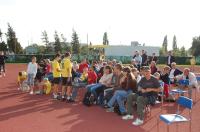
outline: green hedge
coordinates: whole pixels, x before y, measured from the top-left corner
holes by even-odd
[[[32,56],[36,56],[37,58],[37,60],[45,59],[49,58],[47,59],[53,60],[54,56],[55,55],[49,54],[38,54],[36,55],[9,55],[7,61],[7,63],[27,63],[31,61]],[[115,60],[120,61],[124,64],[129,64],[131,61],[132,57],[130,56],[106,56],[107,61],[108,60],[110,60],[117,59]],[[98,60],[99,57],[98,56],[94,56],[88,55],[90,56],[84,55],[72,55],[72,60],[80,62],[83,58],[88,58],[89,61],[96,60]],[[191,57],[176,57],[176,63],[180,65],[189,65],[190,63],[190,61]],[[160,56],[158,58],[158,64],[165,64],[166,62],[166,57]],[[199,64],[198,62],[200,62],[200,58],[196,58],[197,62],[197,64]]]

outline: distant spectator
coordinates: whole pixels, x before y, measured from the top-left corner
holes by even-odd
[[[158,68],[157,69],[155,61],[152,61],[150,65],[151,73],[152,75],[157,72]]]
[[[115,59],[112,60],[112,64],[113,68],[117,63],[117,60]]]
[[[174,61],[175,63],[175,58],[172,54],[172,51],[170,51],[168,52],[167,61],[167,65],[171,67],[171,65]]]
[[[85,68],[89,68],[89,65],[87,64],[87,60],[85,59],[84,58],[79,66],[79,72],[82,73],[83,73],[83,69]]]
[[[3,73],[3,76],[5,76],[5,61],[7,58],[4,54],[4,52],[2,51],[0,51],[0,77],[2,77],[2,73]],[[4,72],[2,72],[2,71],[3,71]]]
[[[142,58],[139,53],[139,51],[136,51],[134,56],[133,59],[135,59],[135,60],[136,65],[138,69],[139,71],[142,63]]]
[[[147,62],[148,63],[147,61],[148,59],[148,55],[147,57],[146,51],[142,50],[142,66],[147,66]]]
[[[155,53],[153,53],[152,56],[149,57],[149,64],[153,61],[155,61],[157,64],[158,59],[156,55],[155,57]]]

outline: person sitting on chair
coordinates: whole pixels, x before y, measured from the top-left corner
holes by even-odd
[[[176,79],[179,80],[189,80],[188,91],[189,98],[192,98],[192,88],[196,88],[198,91],[199,89],[198,83],[196,77],[194,73],[190,72],[190,69],[189,68],[185,68],[183,74],[181,75],[176,76]],[[185,86],[180,86],[182,88]]]
[[[132,93],[128,95],[127,100],[127,115],[122,117],[122,119],[127,120],[132,119],[134,118],[132,114],[133,112],[133,102],[136,102],[137,106],[137,113],[138,117],[132,124],[136,126],[141,125],[144,123],[144,109],[146,105],[151,104],[155,104],[156,99],[161,88],[159,81],[153,76],[152,77],[150,69],[148,66],[144,66],[146,67],[143,67],[144,71],[144,76],[138,84],[138,93]]]

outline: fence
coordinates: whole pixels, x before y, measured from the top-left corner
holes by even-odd
[[[49,58],[47,59],[53,60],[53,59],[55,55],[51,54],[39,54],[35,55],[8,55],[8,59],[5,61],[8,63],[27,63],[31,61],[32,56],[36,56],[37,58],[37,60],[45,59]],[[115,60],[120,61],[124,64],[129,64],[131,61],[132,57],[130,56],[106,56],[106,60],[110,60],[117,59]],[[72,60],[79,62],[84,58],[88,58],[89,61],[96,60],[100,59],[99,58],[98,56],[86,55],[72,55]],[[191,57],[176,57],[176,63],[180,65],[189,65],[190,63],[190,61]],[[158,59],[158,64],[166,64],[166,57],[163,56],[159,56]],[[196,60],[197,64],[200,64],[200,57],[196,57]]]

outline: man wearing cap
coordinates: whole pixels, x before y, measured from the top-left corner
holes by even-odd
[[[160,84],[158,80],[153,76],[151,74],[150,68],[147,66],[145,66],[144,69],[144,76],[138,84],[138,91],[136,94],[134,93],[129,94],[127,98],[127,115],[122,117],[122,119],[127,120],[132,119],[134,118],[132,114],[133,112],[133,106],[132,108],[133,102],[135,102],[137,103],[137,111],[138,117],[132,124],[136,126],[141,125],[144,123],[144,109],[147,104],[155,104],[156,98],[160,88]]]

